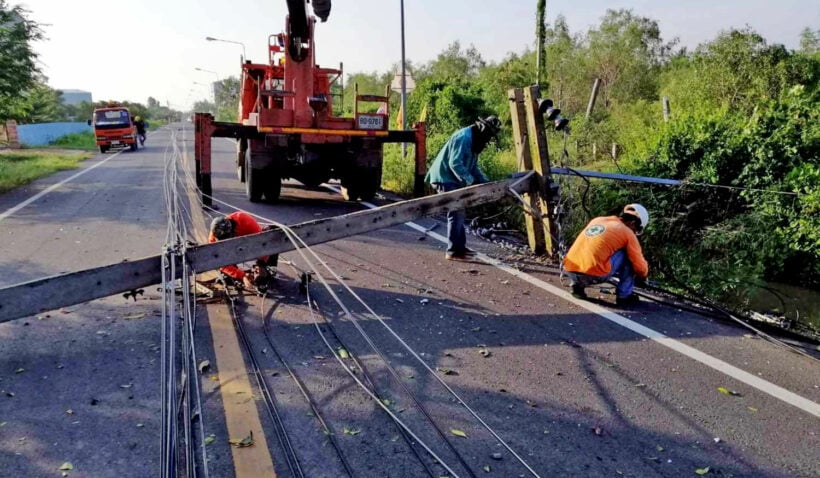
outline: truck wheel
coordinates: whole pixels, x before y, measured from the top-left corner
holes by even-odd
[[[260,202],[262,199],[263,191],[263,187],[265,179],[265,170],[252,168],[247,168],[246,173],[246,180],[245,184],[247,197],[250,202]]]
[[[99,148],[100,153],[105,154],[107,152],[108,148],[106,146],[100,145]]]
[[[247,139],[241,139],[238,145],[237,154],[237,164],[236,168],[238,180],[242,183],[246,183],[246,174],[245,167],[248,162],[246,158],[248,152]]]
[[[265,171],[265,178],[263,188],[265,197],[268,202],[275,202],[280,198],[282,182],[281,177],[276,170],[270,168]]]
[[[133,151],[137,151],[138,147],[136,141],[130,145],[130,150]]]

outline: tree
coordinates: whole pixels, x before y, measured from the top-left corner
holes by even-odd
[[[637,16],[630,10],[607,10],[599,27],[589,31],[587,37],[590,72],[593,76],[588,79],[589,84],[596,77],[601,79],[604,105],[608,107],[613,99],[622,102],[627,102],[642,98],[651,99],[657,96],[657,73],[660,66],[667,58],[675,42],[665,43],[662,39],[657,21],[644,17]]]
[[[220,81],[214,84],[215,88],[215,101],[217,110],[215,116],[217,121],[237,122],[238,108],[239,81],[237,77],[231,76]]]
[[[43,35],[39,25],[25,16],[29,13],[19,5],[11,6],[4,0],[0,0],[0,119],[12,116],[14,100],[35,84],[39,70],[36,63],[37,55],[33,48],[33,42],[41,39]]]
[[[452,43],[431,62],[428,68],[429,74],[437,79],[442,80],[466,78],[474,78],[478,76],[480,70],[486,66],[486,63],[476,48],[472,45],[465,50],[462,50],[460,42],[457,41]]]
[[[544,83],[544,78],[546,66],[545,52],[546,34],[546,25],[545,21],[546,7],[546,0],[537,0],[536,27],[536,53],[537,57],[536,70],[536,84],[547,86]]]
[[[800,38],[800,52],[807,54],[813,54],[820,53],[820,29],[814,30],[807,27],[801,31]]]
[[[19,100],[19,107],[17,111],[17,121],[22,124],[29,123],[43,123],[64,120],[61,98],[62,94],[58,91],[51,88],[45,83],[45,78],[43,78],[22,94]]]

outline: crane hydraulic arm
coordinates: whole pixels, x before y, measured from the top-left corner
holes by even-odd
[[[288,47],[291,58],[299,62],[303,61],[307,56],[303,47],[305,43],[309,43],[311,34],[307,11],[306,0],[287,0],[287,5],[289,14],[287,24],[289,43]],[[331,0],[313,0],[313,10],[316,16],[320,18],[322,22],[326,21],[330,13],[331,7]]]

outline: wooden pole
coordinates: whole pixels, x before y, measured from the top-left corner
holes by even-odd
[[[524,93],[521,88],[508,90],[513,133],[513,138],[519,164],[518,167],[519,171],[533,171],[533,164],[527,132],[527,122],[526,109],[524,103]],[[544,230],[540,225],[541,221],[529,214],[524,213],[529,246],[532,251],[538,254],[543,253],[546,249]],[[539,210],[539,184],[535,181],[531,181],[532,188],[522,196],[533,210]]]
[[[617,144],[613,142],[612,144],[611,151],[611,155],[613,159],[613,160],[617,160],[618,149]]]
[[[598,93],[600,85],[600,78],[595,78],[591,93],[586,112],[586,118],[589,118],[594,108]]]
[[[662,99],[663,109],[663,113],[664,121],[667,122],[669,121],[671,113],[670,108],[670,102],[669,97],[665,96]]]
[[[524,102],[526,113],[528,134],[532,158],[533,168],[538,174],[539,198],[537,210],[548,220],[540,222],[543,227],[546,245],[546,253],[551,257],[555,257],[558,250],[558,244],[553,233],[558,230],[556,225],[554,212],[558,197],[558,189],[556,184],[552,182],[550,171],[551,170],[547,140],[543,117],[538,112],[538,100],[540,96],[540,88],[536,86],[530,86],[524,90]]]

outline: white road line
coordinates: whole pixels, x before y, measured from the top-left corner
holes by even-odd
[[[622,316],[596,304],[573,297],[569,292],[528,274],[520,271],[500,261],[479,252],[476,257],[484,262],[527,282],[532,285],[559,297],[647,338],[686,356],[711,368],[817,417],[820,418],[820,404],[814,402],[786,389],[765,380],[656,331]],[[412,222],[406,222],[406,226],[423,233],[443,243],[447,243],[446,237],[428,230],[424,227]],[[378,208],[374,204],[363,201],[359,203],[371,209]],[[340,192],[338,188],[325,185],[330,189],[338,193]]]
[[[0,214],[0,222],[20,210],[63,185],[96,168],[107,162],[127,150],[123,149],[116,153],[97,163],[87,168],[82,170],[58,183],[52,185],[42,191]]]

